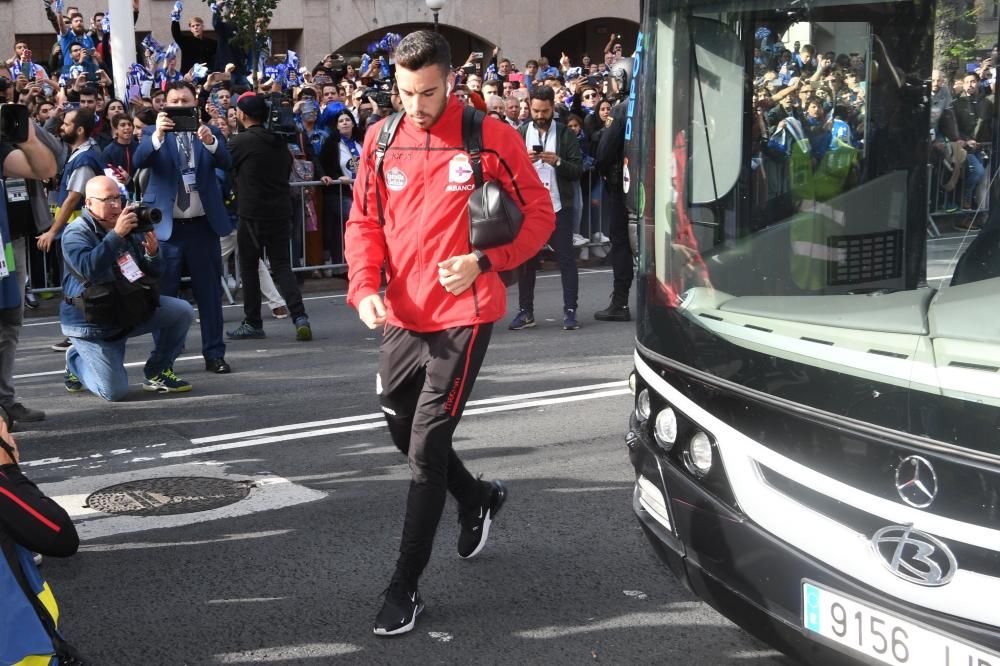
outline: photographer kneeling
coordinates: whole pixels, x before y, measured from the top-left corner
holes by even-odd
[[[86,184],[85,208],[79,219],[67,227],[62,240],[65,269],[63,278],[64,300],[59,311],[63,334],[71,338],[74,345],[67,351],[65,383],[68,392],[78,392],[85,388],[109,401],[121,401],[128,393],[128,380],[123,362],[127,338],[153,333],[155,346],[144,368],[143,390],[163,393],[190,391],[191,385],[174,374],[173,365],[184,345],[195,311],[186,301],[159,295],[158,278],[160,271],[159,245],[151,225],[160,218],[159,210],[134,206],[123,209],[118,184],[110,178],[98,175]]]

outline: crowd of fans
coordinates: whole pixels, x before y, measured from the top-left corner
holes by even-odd
[[[796,142],[805,142],[811,172],[836,184],[826,193],[817,190],[815,198],[820,200],[855,184],[864,153],[869,69],[863,53],[818,52],[813,45],[796,42],[789,49],[764,27],[757,31],[758,48],[754,49],[754,167],[766,196],[767,219],[784,219],[786,211],[781,208],[790,191]],[[989,149],[992,138],[993,111],[991,99],[996,80],[996,46],[988,57],[978,57],[952,76],[936,70],[932,73],[932,101],[931,122],[933,178],[930,184],[931,214],[973,212],[985,207]],[[978,226],[975,215],[963,215],[952,222],[961,229]]]
[[[204,18],[193,16],[184,21],[182,3],[176,2],[170,15],[172,43],[163,46],[150,36],[141,41],[129,70],[126,100],[116,98],[111,74],[110,17],[101,11],[86,19],[78,7],[63,7],[62,0],[46,1],[46,11],[56,32],[51,51],[42,58],[22,42],[15,45],[13,56],[0,65],[0,98],[28,105],[33,118],[59,140],[60,176],[46,184],[50,215],[37,207],[13,206],[10,212],[15,234],[36,237],[37,252],[31,252],[30,286],[58,286],[61,272],[58,241],[64,228],[80,213],[86,180],[103,172],[118,179],[131,197],[141,198],[145,176],[132,160],[144,127],[152,126],[165,104],[165,90],[173,81],[186,80],[196,85],[201,118],[229,139],[241,130],[236,119],[236,99],[247,90],[273,95],[273,109],[282,109],[294,123],[296,134],[288,142],[294,158],[292,180],[328,186],[294,188],[295,257],[299,266],[307,265],[303,230],[322,234],[322,255],[307,263],[322,267],[299,278],[343,276],[343,224],[350,210],[352,184],[365,131],[376,121],[400,108],[393,81],[392,51],[400,36],[391,33],[361,54],[328,54],[311,68],[302,66],[296,52],[272,53],[267,39],[259,39],[259,54],[253,59],[230,43],[236,29],[227,22],[227,5],[211,5],[214,36],[206,34]],[[586,166],[576,197],[574,244],[585,259],[588,252],[604,257],[609,223],[602,219],[602,178],[592,169],[596,134],[611,122],[610,109],[624,98],[626,63],[622,57],[621,35],[612,34],[603,54],[574,61],[564,53],[556,64],[540,56],[519,68],[496,49],[491,54],[471,53],[458,72],[454,96],[516,127],[529,119],[529,92],[532,86],[549,85],[556,92],[556,120],[570,126],[578,137]],[[218,173],[229,205],[235,216],[235,196],[230,186],[231,174]],[[278,317],[286,313],[279,297],[269,300]],[[29,307],[38,301],[30,289],[25,293]],[[234,243],[223,244],[229,262]],[[134,3],[133,21],[138,18],[138,2]],[[228,287],[236,287],[235,279],[228,277]]]

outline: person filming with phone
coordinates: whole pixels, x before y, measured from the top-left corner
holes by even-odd
[[[232,370],[224,358],[226,346],[223,337],[221,238],[232,233],[234,227],[225,206],[215,169],[230,170],[233,161],[220,131],[201,123],[198,113],[195,88],[188,81],[177,81],[167,85],[166,106],[157,116],[155,127],[144,127],[142,140],[134,155],[135,169],[149,169],[149,180],[143,195],[143,202],[160,210],[163,220],[156,227],[156,234],[163,252],[160,283],[161,293],[167,296],[177,296],[183,266],[187,266],[199,312],[205,370],[218,374],[228,374]]]

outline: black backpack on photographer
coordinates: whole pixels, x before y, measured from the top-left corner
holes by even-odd
[[[148,320],[159,306],[159,279],[145,274],[133,283],[123,276],[117,264],[112,269],[115,278],[112,283],[93,284],[78,272],[67,260],[65,266],[81,283],[84,287],[83,293],[75,298],[64,297],[67,302],[77,307],[83,314],[88,323],[121,331],[119,335],[126,334],[134,328]],[[97,235],[96,231],[89,220],[81,216],[76,222],[87,225],[88,230]]]
[[[481,251],[511,243],[520,231],[523,221],[523,213],[518,205],[497,180],[485,181],[481,162],[482,140],[482,126],[486,113],[467,106],[463,111],[463,123],[462,130],[463,148],[469,155],[474,178],[475,188],[470,196],[468,205],[470,246]],[[377,184],[383,179],[383,160],[405,113],[401,111],[390,115],[382,125],[377,141],[375,166],[376,178],[376,198],[380,225],[384,227],[384,208]],[[520,266],[513,269],[498,272],[506,287],[516,283],[520,274]]]

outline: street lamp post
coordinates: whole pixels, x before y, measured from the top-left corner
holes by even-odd
[[[445,4],[446,0],[425,0],[427,7],[433,12],[434,24],[434,28],[435,32],[439,31],[439,23],[438,19],[439,13]]]

